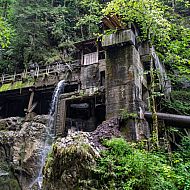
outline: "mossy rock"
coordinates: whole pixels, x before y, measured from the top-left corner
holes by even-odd
[[[3,131],[7,129],[7,124],[6,120],[0,120],[0,131]]]
[[[21,190],[17,180],[9,176],[0,176],[0,190]]]
[[[53,146],[53,150],[52,152],[48,157],[44,170],[44,177],[43,186],[44,190],[72,190],[85,189],[83,186],[87,183],[90,178],[91,174],[91,169],[95,164],[95,153],[93,152],[93,148],[88,144],[75,143],[65,147],[61,147],[56,144]],[[76,141],[80,140],[80,137],[79,139],[75,139]]]

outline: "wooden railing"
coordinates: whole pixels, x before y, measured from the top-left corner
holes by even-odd
[[[65,72],[69,70],[73,71],[72,70],[77,67],[80,67],[80,60],[76,60],[70,63],[58,63],[46,66],[41,67],[37,66],[36,67],[24,70],[22,73],[15,73],[11,75],[9,74],[1,74],[0,76],[0,80],[1,84],[3,84],[17,81],[22,80],[29,78],[35,78],[42,77],[45,75],[54,75],[58,73]]]

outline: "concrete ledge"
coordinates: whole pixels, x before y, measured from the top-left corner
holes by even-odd
[[[104,35],[102,39],[102,46],[105,47],[112,46],[117,44],[128,43],[134,45],[135,45],[135,34],[131,31],[133,30],[121,30],[123,31],[118,31],[115,33],[108,35]]]

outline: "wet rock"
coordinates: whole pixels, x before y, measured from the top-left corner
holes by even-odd
[[[0,131],[4,130],[11,131],[17,131],[21,129],[22,124],[24,120],[23,118],[17,117],[12,117],[5,119],[1,119],[0,122]]]
[[[119,130],[119,121],[114,118],[105,122],[101,125],[93,132],[90,133],[86,132],[70,132],[66,138],[57,139],[57,142],[53,145],[53,149],[46,162],[44,169],[44,177],[43,190],[66,190],[91,189],[88,184],[93,177],[93,169],[96,164],[96,160],[100,155],[100,150],[106,149],[101,143],[102,139],[109,139],[113,137],[121,137],[121,134]]]
[[[85,180],[91,176],[91,167],[95,165],[95,160],[99,155],[96,149],[93,148],[90,143],[88,137],[87,133],[80,132],[76,132],[69,135],[68,137],[60,139],[54,144],[52,152],[49,156],[46,163],[44,170],[44,176],[45,176],[43,184],[43,189],[46,190],[63,190],[61,189],[68,190],[80,189],[80,183]]]
[[[48,115],[38,115],[34,117],[33,120],[35,122],[43,124],[47,124],[48,122],[48,120],[50,116]]]
[[[3,176],[0,170],[0,190],[21,190],[21,189],[18,182],[14,177],[9,174],[8,175],[4,175],[3,173]]]
[[[8,125],[7,126],[7,121],[5,120],[1,120],[0,123],[0,132],[2,130],[6,130]]]
[[[29,190],[30,185],[37,176],[37,174],[40,168],[39,163],[41,159],[41,153],[43,149],[45,141],[46,134],[47,132],[46,128],[46,124],[49,117],[44,115],[42,116],[36,116],[33,121],[28,122],[24,122],[24,119],[20,118],[11,118],[0,120],[0,124],[5,125],[6,129],[0,132],[0,171],[1,169],[1,165],[6,165],[6,171],[14,171],[13,179],[17,181],[17,182],[22,188],[22,190]],[[9,190],[16,190],[16,188],[9,187]]]

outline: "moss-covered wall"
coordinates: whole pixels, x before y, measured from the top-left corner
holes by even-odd
[[[13,83],[9,83],[3,84],[0,88],[0,92],[4,92],[10,90],[20,89],[32,86],[34,85],[34,80],[29,81],[25,82],[19,81]]]

